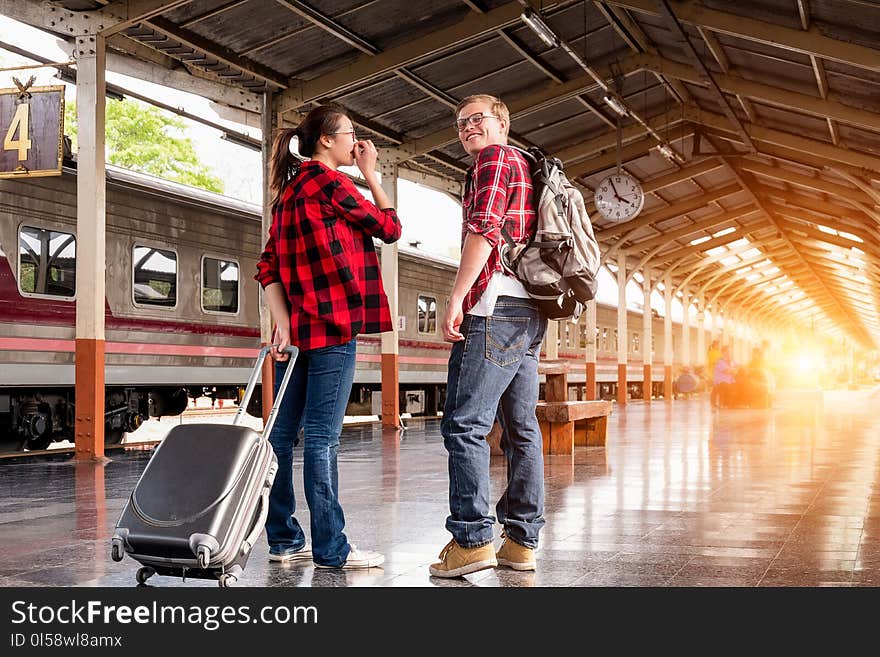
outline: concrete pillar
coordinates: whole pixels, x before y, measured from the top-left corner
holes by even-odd
[[[104,457],[105,371],[105,333],[104,329],[106,256],[105,247],[105,39],[97,34],[76,37],[78,146],[77,161],[77,213],[75,375],[75,458],[79,460],[98,460]]]
[[[549,320],[548,323],[545,339],[545,352],[548,360],[554,360],[558,359],[559,322],[554,320]]]
[[[275,116],[271,91],[263,95],[261,118],[262,143],[261,148],[261,162],[263,177],[263,195],[261,229],[261,237],[263,244],[267,238],[272,222],[271,193],[269,189],[269,185],[271,150],[274,136]],[[265,427],[274,399],[274,361],[270,358],[266,358],[263,364],[261,394],[263,423]],[[269,344],[273,337],[272,332],[273,324],[271,314],[260,286],[260,340],[261,346]]]
[[[644,299],[643,306],[643,325],[642,348],[643,372],[643,399],[650,402],[652,398],[652,320],[651,299],[650,299],[652,287],[650,277],[650,271],[646,269],[643,273],[643,295]]]
[[[664,328],[664,400],[671,403],[673,394],[672,377],[673,361],[674,355],[673,350],[672,309],[672,285],[671,278],[667,277],[664,282],[664,297],[665,305]]]
[[[706,341],[705,336],[706,332],[705,328],[706,324],[705,297],[701,292],[698,298],[698,308],[696,329],[697,331],[697,354],[694,360],[694,364],[706,366]]]
[[[392,330],[381,334],[381,380],[382,402],[382,425],[388,427],[400,427],[399,376],[398,271],[398,245],[394,244],[383,244],[381,248],[381,263],[383,284],[388,300],[392,322]],[[380,161],[381,184],[393,207],[397,207],[397,188],[398,168],[396,162]]]
[[[585,351],[585,400],[595,400],[597,396],[596,393],[596,369],[597,361],[596,334],[596,302],[595,299],[588,302],[586,306],[585,319],[586,324],[587,344]]]
[[[687,368],[692,366],[690,335],[690,311],[691,297],[687,289],[684,289],[681,301],[683,310],[683,315],[681,329],[681,347],[682,365]]]
[[[627,374],[628,352],[628,337],[626,295],[626,254],[620,253],[618,261],[617,283],[618,287],[617,328],[618,335],[617,348],[618,376],[618,389],[617,400],[619,404],[623,405],[627,404]]]

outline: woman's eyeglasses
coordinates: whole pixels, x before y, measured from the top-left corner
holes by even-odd
[[[353,128],[352,130],[342,131],[338,131],[330,133],[329,132],[330,135],[345,134],[349,134],[353,137],[351,138],[355,141],[358,141],[356,135],[355,131]]]
[[[484,118],[492,118],[499,119],[495,116],[490,114],[476,113],[464,118],[456,119],[454,126],[459,132],[463,131],[469,124],[473,126],[479,126],[482,122]]]

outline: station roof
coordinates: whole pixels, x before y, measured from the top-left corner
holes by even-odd
[[[641,214],[623,223],[607,221],[589,207],[606,264],[613,271],[625,256],[628,270],[644,270],[699,299],[700,307],[808,329],[875,349],[880,345],[880,71],[880,5],[866,0],[641,0],[514,2],[497,0],[28,0],[0,0],[0,12],[69,38],[100,24],[110,54],[148,63],[182,88],[215,85],[214,99],[249,111],[259,107],[259,94],[272,91],[275,110],[291,121],[317,103],[332,101],[348,109],[361,134],[398,159],[401,167],[428,183],[451,190],[461,181],[469,162],[451,125],[456,102],[471,93],[491,93],[505,100],[512,112],[511,142],[538,146],[560,158],[589,201],[598,182],[616,169],[619,154],[624,169],[639,179],[647,196]],[[543,39],[520,16],[529,7],[552,34]],[[618,115],[604,97],[623,103],[618,153]]]

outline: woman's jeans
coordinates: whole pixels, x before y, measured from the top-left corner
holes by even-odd
[[[269,547],[274,552],[301,548],[306,543],[303,530],[294,516],[296,505],[293,487],[293,449],[299,440],[299,430],[303,428],[303,483],[309,511],[313,559],[316,564],[340,567],[346,560],[351,549],[343,530],[345,524],[343,511],[338,499],[337,451],[345,412],[352,386],[355,368],[356,343],[354,339],[347,343],[300,352],[294,364],[294,370],[269,439],[278,460],[278,471],[271,491],[266,526]],[[276,362],[275,381],[275,396],[289,362]]]
[[[466,315],[461,328],[465,339],[453,344],[448,367],[447,395],[441,429],[448,454],[450,516],[446,519],[446,527],[460,546],[475,547],[492,542],[495,518],[490,515],[489,490],[490,447],[485,439],[497,416],[503,429],[501,446],[507,459],[507,487],[496,506],[496,512],[507,536],[517,543],[530,548],[537,547],[539,530],[544,524],[543,444],[535,410],[538,399],[538,357],[547,322],[528,299],[500,296],[491,317]]]

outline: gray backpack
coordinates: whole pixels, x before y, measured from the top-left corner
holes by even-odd
[[[582,195],[570,182],[564,173],[560,159],[547,157],[538,147],[526,151],[516,148],[530,162],[537,220],[537,231],[528,242],[520,244],[514,242],[508,232],[502,227],[501,259],[503,267],[521,282],[532,299],[536,300],[541,311],[549,319],[577,319],[584,310],[586,302],[594,298],[598,287],[597,277],[600,264],[600,252]]]

